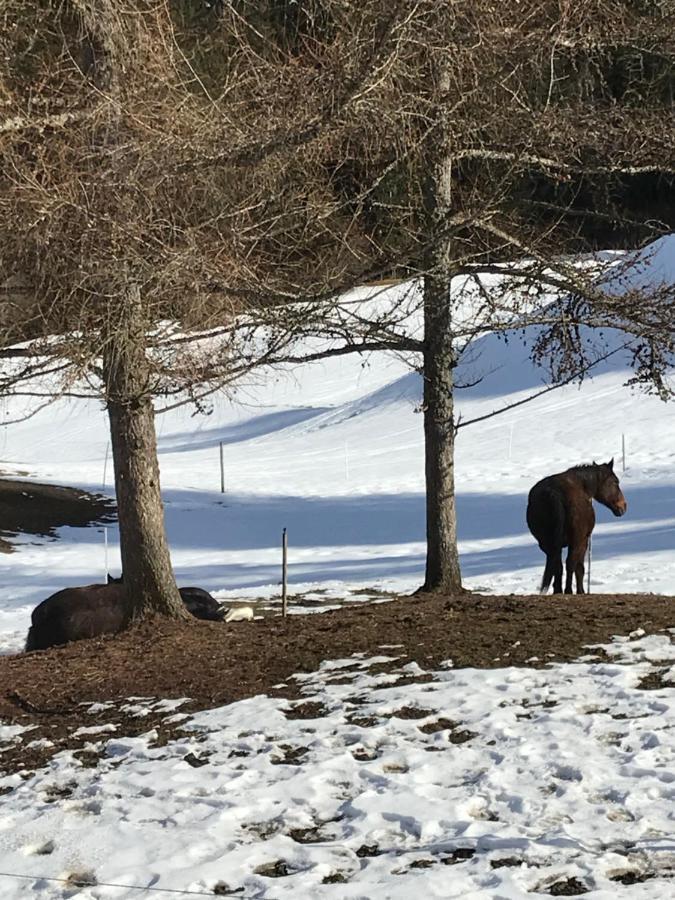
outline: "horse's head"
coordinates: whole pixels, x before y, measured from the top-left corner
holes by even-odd
[[[614,462],[613,457],[608,463],[596,464],[597,472],[597,487],[594,497],[597,501],[609,508],[615,516],[619,517],[624,515],[627,509],[627,504],[619,484],[619,480],[613,470]]]

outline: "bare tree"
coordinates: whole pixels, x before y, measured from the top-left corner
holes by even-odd
[[[189,4],[135,0],[69,0],[45,4],[8,0],[0,14],[0,101],[0,281],[4,286],[5,347],[18,338],[33,339],[19,364],[16,348],[6,351],[5,389],[40,373],[60,377],[59,387],[44,393],[100,391],[109,413],[119,515],[122,563],[136,618],[152,610],[176,617],[185,616],[172,572],[164,527],[154,422],[153,397],[196,399],[272,353],[285,340],[283,331],[273,326],[262,342],[243,348],[252,310],[281,309],[298,297],[326,297],[376,265],[378,247],[358,226],[357,215],[332,194],[330,163],[334,141],[348,142],[370,111],[370,96],[395,60],[404,35],[410,33],[408,2],[394,2],[386,15],[375,2],[326,4],[329,35],[321,43],[308,32],[290,42],[279,40],[260,4],[221,4],[205,30],[189,16]]]
[[[515,5],[463,0],[452,3],[415,3],[415,37],[398,56],[397,78],[379,102],[411,110],[405,121],[407,143],[381,172],[381,185],[393,188],[387,199],[378,194],[373,233],[397,220],[388,258],[397,271],[422,279],[423,337],[403,335],[397,325],[398,309],[372,318],[332,315],[328,328],[317,313],[318,328],[336,340],[343,325],[344,345],[326,352],[345,352],[383,347],[412,351],[422,358],[428,553],[423,590],[452,593],[461,590],[455,502],[454,441],[459,426],[454,410],[454,374],[462,353],[478,336],[490,332],[507,336],[535,326],[540,330],[533,356],[559,384],[582,376],[608,352],[598,335],[608,327],[623,330],[633,356],[635,379],[667,396],[664,374],[673,358],[675,301],[672,284],[623,285],[633,259],[612,260],[612,276],[602,275],[601,259],[578,264],[574,255],[596,249],[595,231],[608,223],[643,243],[664,232],[658,221],[636,221],[617,197],[600,206],[598,200],[619,177],[675,172],[675,157],[670,125],[673,109],[673,3],[592,0],[579,4],[525,0]],[[590,183],[606,190],[582,191]]]

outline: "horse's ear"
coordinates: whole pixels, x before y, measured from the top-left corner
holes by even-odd
[[[608,464],[607,464],[610,470],[613,471],[614,465],[614,458],[611,458]]]

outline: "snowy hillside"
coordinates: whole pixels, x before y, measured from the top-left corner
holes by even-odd
[[[423,454],[420,377],[395,355],[340,357],[299,367],[260,372],[228,397],[216,398],[211,416],[194,416],[187,407],[158,417],[160,460],[168,530],[179,583],[204,586],[222,598],[273,597],[278,593],[281,530],[289,528],[291,590],[295,593],[320,588],[336,598],[368,587],[407,592],[421,584],[424,562]],[[624,387],[628,372],[620,353],[605,362],[581,387],[568,386],[500,416],[460,430],[457,469],[461,555],[466,585],[483,591],[525,593],[537,589],[544,559],[525,527],[524,514],[528,488],[541,477],[580,462],[615,458],[630,510],[620,522],[600,507],[593,545],[592,588],[597,591],[675,592],[675,408]],[[0,470],[27,472],[29,478],[113,493],[106,418],[98,403],[64,399],[24,422],[0,429]],[[101,580],[106,571],[103,530],[63,528],[57,542],[24,538],[17,553],[0,556],[0,575],[5,589],[0,604],[0,649],[20,648],[32,606],[62,586]],[[459,393],[458,410],[463,422],[516,401],[541,388],[543,375],[528,364],[524,346],[487,336],[477,342],[458,379],[469,381],[482,374],[482,382]],[[109,527],[108,569],[120,570],[116,528]],[[5,418],[14,419],[26,409],[19,398],[4,402]],[[226,493],[220,494],[219,443],[224,443]],[[626,472],[621,471],[622,435],[626,445]]]

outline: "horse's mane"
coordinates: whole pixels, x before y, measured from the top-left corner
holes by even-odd
[[[583,463],[570,467],[567,471],[581,474],[590,472],[607,466],[607,463]]]
[[[607,463],[591,463],[589,464],[580,464],[569,468],[567,472],[578,477],[581,482],[588,488],[592,490],[596,490],[606,475]],[[604,470],[603,476],[600,475],[601,470]]]

